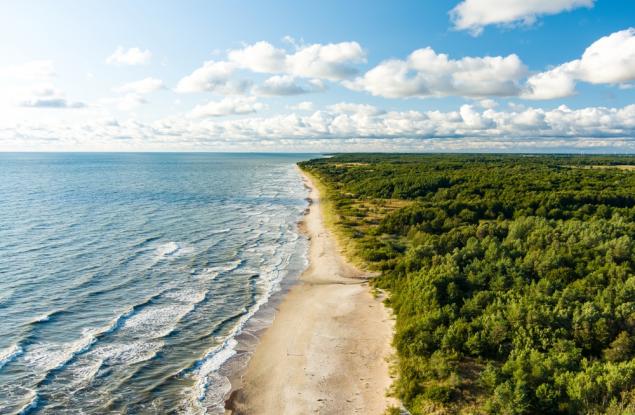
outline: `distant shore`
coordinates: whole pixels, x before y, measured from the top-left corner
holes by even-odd
[[[233,393],[227,403],[228,413],[235,414],[354,414],[382,414],[393,401],[385,395],[391,383],[387,360],[391,354],[393,321],[380,299],[373,297],[363,273],[345,260],[340,253],[334,238],[324,225],[320,205],[320,193],[308,176],[303,174],[305,183],[310,190],[310,206],[301,227],[310,240],[309,266],[282,302],[271,327],[265,332],[252,357],[242,380],[240,388]]]

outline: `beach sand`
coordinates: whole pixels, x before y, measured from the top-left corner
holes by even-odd
[[[310,240],[309,266],[281,303],[272,326],[265,331],[250,361],[238,390],[234,391],[227,403],[228,413],[237,414],[279,415],[286,414],[382,414],[388,406],[396,403],[385,395],[391,383],[387,360],[393,352],[390,345],[393,329],[393,319],[379,298],[374,298],[362,272],[347,262],[340,253],[334,238],[324,225],[321,212],[319,192],[306,175],[304,181],[310,189],[311,204],[302,226]]]

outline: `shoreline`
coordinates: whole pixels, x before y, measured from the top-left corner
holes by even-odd
[[[346,261],[339,251],[335,239],[325,227],[322,216],[319,191],[304,172],[300,171],[305,185],[309,188],[309,207],[299,227],[309,240],[309,265],[281,301],[272,324],[264,332],[252,355],[246,368],[226,403],[226,414],[286,414],[309,413],[329,414],[342,413],[381,414],[391,405],[396,405],[396,401],[386,396],[392,381],[389,374],[388,360],[392,354],[391,344],[394,320],[379,298],[373,297],[364,273]]]

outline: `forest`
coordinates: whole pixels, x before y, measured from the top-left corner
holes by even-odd
[[[635,156],[524,155],[463,155],[341,154],[299,163],[300,168],[319,181],[335,232],[348,248],[345,253],[378,275],[371,282],[378,289],[385,290],[396,319],[394,345],[396,352],[394,393],[412,414],[635,414],[635,166]]]

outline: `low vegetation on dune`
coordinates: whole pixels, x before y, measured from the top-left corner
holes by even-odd
[[[341,155],[299,163],[301,168],[321,181],[338,232],[350,248],[349,253],[379,273],[373,284],[389,292],[389,303],[396,315],[395,345],[398,375],[393,391],[413,414],[471,413],[522,414],[635,413],[635,174],[632,170],[615,166],[635,166],[633,156],[454,155]]]

